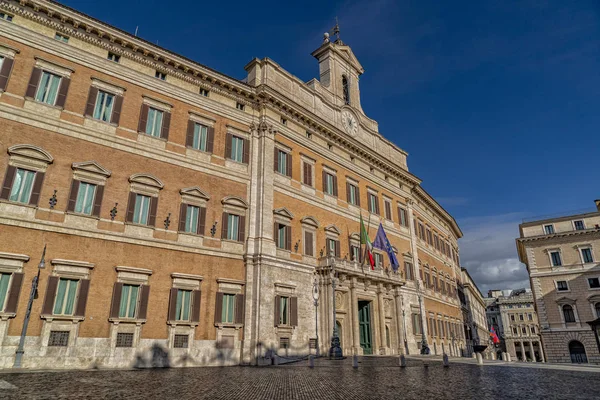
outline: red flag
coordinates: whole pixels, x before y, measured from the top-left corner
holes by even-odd
[[[494,344],[496,344],[500,343],[500,341],[495,331],[494,327],[491,327],[490,336],[491,337]]]

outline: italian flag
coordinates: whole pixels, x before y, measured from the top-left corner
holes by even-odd
[[[364,243],[365,245],[366,254],[367,256],[372,270],[374,270],[375,263],[374,258],[372,252],[372,244],[369,238],[367,230],[366,230],[362,216],[362,214],[360,214],[361,234],[361,243],[360,241],[361,247]]]

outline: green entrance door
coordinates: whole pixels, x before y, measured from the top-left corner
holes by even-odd
[[[363,350],[363,354],[367,355],[372,353],[372,340],[370,322],[370,302],[364,301],[359,301],[358,307],[359,309],[359,325],[360,341],[360,345]]]

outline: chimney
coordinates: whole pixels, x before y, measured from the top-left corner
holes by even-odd
[[[596,206],[598,211],[600,212],[600,199],[596,199],[595,202]]]

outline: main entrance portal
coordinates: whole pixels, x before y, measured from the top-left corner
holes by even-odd
[[[359,301],[358,306],[359,314],[358,312],[360,339],[360,345],[363,350],[363,354],[367,355],[372,353],[372,345],[371,322],[370,302],[366,301]]]

